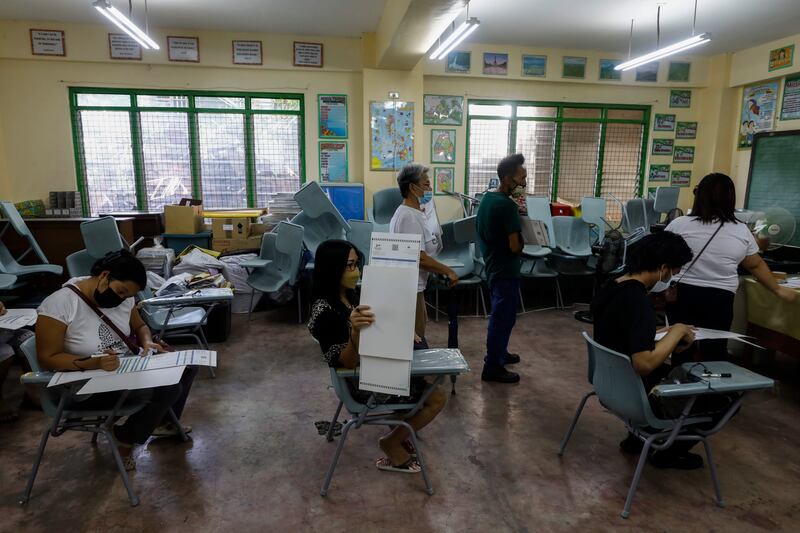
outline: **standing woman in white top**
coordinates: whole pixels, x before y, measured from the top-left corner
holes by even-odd
[[[426,223],[426,217],[422,210],[422,205],[432,200],[432,191],[428,168],[420,164],[412,163],[405,166],[397,176],[397,182],[404,201],[396,210],[390,222],[390,233],[417,234],[422,236],[422,248],[420,254],[419,273],[415,319],[415,332],[424,346],[425,342],[425,326],[427,319],[424,294],[430,272],[441,274],[449,278],[451,287],[457,283],[458,277],[454,270],[433,258],[442,250],[441,236],[432,232]]]
[[[704,177],[694,190],[695,197],[691,215],[677,218],[668,225],[666,230],[679,234],[686,240],[697,260],[684,266],[677,278],[677,301],[668,304],[666,310],[670,323],[683,323],[706,328],[729,330],[733,319],[733,302],[739,283],[737,270],[740,265],[746,269],[761,283],[783,300],[793,302],[798,297],[795,292],[777,284],[769,268],[758,253],[759,248],[753,235],[747,225],[738,221],[734,215],[736,198],[734,184],[729,176],[719,173],[713,173]],[[681,353],[678,361],[672,361],[680,363],[693,359],[700,360],[727,360],[727,340],[706,340],[699,342],[699,348]]]

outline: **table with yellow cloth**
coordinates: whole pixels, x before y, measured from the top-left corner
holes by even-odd
[[[789,303],[782,300],[753,278],[748,277],[744,279],[747,301],[747,311],[748,333],[758,338],[765,347],[800,356],[800,302]]]

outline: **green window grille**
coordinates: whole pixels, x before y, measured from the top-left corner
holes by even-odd
[[[650,106],[478,100],[468,100],[467,135],[468,139],[465,184],[465,191],[473,196],[487,190],[489,179],[496,176],[496,165],[503,156],[517,152],[525,155],[528,174],[528,193],[577,204],[585,196],[613,196],[622,202],[642,194],[644,183],[646,150],[650,112]],[[611,202],[608,207],[608,217],[617,221],[621,215],[618,204]]]
[[[290,94],[85,88],[69,88],[76,170],[84,214],[95,215],[105,212],[141,210],[157,211],[186,197],[201,199],[206,207],[223,209],[266,206],[269,193],[297,191],[305,180],[304,99],[302,94]]]

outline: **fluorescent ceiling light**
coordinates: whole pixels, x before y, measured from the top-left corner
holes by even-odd
[[[443,58],[478,28],[480,22],[476,17],[471,17],[465,21],[459,26],[445,39],[439,44],[429,57],[432,60],[437,60]]]
[[[108,19],[141,45],[145,49],[160,49],[159,45],[129,19],[106,0],[97,0],[92,4],[96,9]]]
[[[691,48],[710,42],[712,37],[710,33],[705,33],[697,35],[685,40],[633,59],[629,60],[614,67],[617,70],[625,71]]]

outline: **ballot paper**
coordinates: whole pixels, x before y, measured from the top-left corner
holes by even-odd
[[[718,330],[706,328],[694,328],[696,341],[704,340],[725,339],[734,340],[758,347],[758,345],[746,339],[752,338],[745,335],[723,330]],[[656,341],[661,340],[669,331],[663,331],[656,333],[655,338]]]
[[[525,216],[520,216],[523,240],[525,244],[550,247],[547,229],[545,225],[542,221],[530,219],[529,217]]]
[[[410,395],[410,375],[411,361],[361,355],[360,360],[359,389],[395,395],[406,396]]]
[[[174,366],[172,367],[118,374],[119,373],[105,373],[108,375],[91,378],[76,394],[91,394],[104,392],[143,389],[172,385],[179,382],[186,366]]]
[[[796,289],[800,289],[800,277],[796,277],[792,278],[788,278],[780,285],[789,288]]]
[[[375,232],[371,237],[369,261],[371,265],[412,268],[418,271],[421,245],[421,236],[413,234],[402,234]]]
[[[413,345],[417,290],[418,272],[417,268],[385,266],[371,263],[364,267],[360,303],[370,306],[370,311],[375,314],[375,322],[360,331],[359,350],[360,355],[406,360],[411,360],[413,356]]]
[[[5,314],[0,317],[0,329],[15,330],[28,326],[35,325],[37,318],[37,312],[33,309],[7,309]]]

